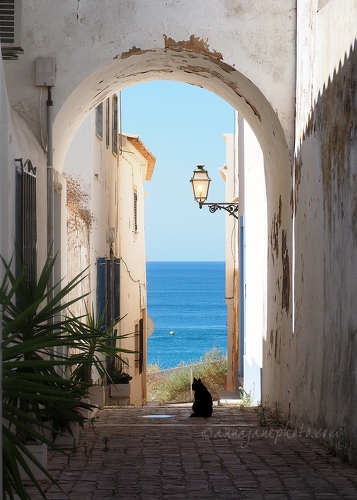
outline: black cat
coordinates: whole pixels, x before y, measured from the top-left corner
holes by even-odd
[[[213,408],[213,404],[212,397],[210,393],[206,387],[202,382],[200,378],[198,379],[194,378],[192,385],[192,388],[195,392],[194,402],[192,408],[193,412],[189,417],[202,417],[207,418],[212,415]]]

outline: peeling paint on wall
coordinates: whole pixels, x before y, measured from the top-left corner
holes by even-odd
[[[143,50],[139,48],[138,48],[134,45],[132,48],[125,52],[122,52],[120,58],[123,59],[127,58],[133,55],[138,55],[143,54],[149,52],[153,52],[153,51],[149,49],[147,50]],[[115,56],[114,59],[118,58],[118,56]]]
[[[281,339],[280,330],[278,329],[276,329],[275,334],[275,341],[274,356],[277,363],[280,363],[280,359],[281,343]]]
[[[228,73],[232,73],[235,69],[222,61],[223,57],[221,53],[214,50],[210,50],[208,44],[203,40],[198,37],[191,35],[189,40],[185,41],[176,41],[171,38],[164,35],[165,47],[166,50],[170,49],[176,51],[192,51],[198,54],[208,56],[213,62],[217,63],[219,67]],[[261,117],[256,107],[247,100],[243,96],[238,90],[236,86],[229,80],[224,80],[220,74],[214,71],[209,71],[205,68],[193,65],[186,65],[181,67],[182,71],[190,72],[195,74],[200,73],[208,73],[219,78],[227,84],[239,97],[243,98],[248,106],[250,106],[254,114],[261,122]]]
[[[281,249],[282,269],[282,281],[279,277],[276,282],[276,288],[281,296],[281,307],[289,313],[290,301],[290,267],[289,254],[287,244],[287,234],[286,230],[281,230],[281,247],[279,243],[280,237],[280,233],[282,222],[282,200],[280,195],[279,200],[278,212],[274,214],[271,230],[270,237],[271,252],[273,263],[278,260],[280,253],[280,247]]]
[[[217,64],[219,68],[229,74],[235,71],[233,67],[221,61],[223,57],[221,53],[214,50],[210,50],[207,42],[193,35],[187,40],[177,41],[163,34],[164,40],[165,50],[170,50],[178,52],[191,52],[185,56],[193,59],[203,55],[208,60]],[[216,71],[200,65],[188,64],[183,57],[183,63],[180,69],[186,73],[199,74],[205,78],[213,76],[221,80],[235,92],[240,98],[244,99],[245,103],[251,108],[255,116],[261,121],[261,116],[256,106],[247,100],[239,91],[238,87],[229,79],[225,79],[219,71]],[[135,46],[120,55],[120,59],[125,59],[134,55],[140,55],[149,52],[153,52],[153,50],[143,50]],[[113,59],[119,59],[118,54]],[[165,70],[159,70],[160,74]],[[167,73],[173,70],[166,70]]]
[[[164,35],[165,49],[180,50],[188,50],[196,52],[202,54],[207,55],[220,60],[224,59],[221,53],[214,50],[210,50],[206,40],[205,41],[200,38],[193,35],[190,36],[189,40],[183,41],[176,41],[171,38]]]
[[[282,255],[283,275],[282,298],[282,306],[288,314],[290,303],[290,269],[289,254],[286,241],[286,231],[282,229]]]
[[[282,204],[281,195],[279,198],[279,202],[278,213],[274,215],[272,223],[272,226],[270,238],[270,244],[271,246],[273,263],[279,256],[279,231],[281,226],[282,216]]]
[[[293,213],[296,214],[298,202],[298,190],[301,180],[301,175],[303,164],[301,152],[299,150],[299,152],[295,160],[295,178],[294,185],[291,196],[291,205]]]

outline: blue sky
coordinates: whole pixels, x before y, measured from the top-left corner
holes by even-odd
[[[145,201],[145,222],[146,254],[148,259],[158,261],[166,260],[181,261],[225,260],[225,212],[209,213],[207,206],[200,210],[193,198],[191,185],[189,181],[197,164],[204,163],[212,180],[208,200],[214,202],[221,202],[225,200],[225,184],[218,170],[227,161],[223,133],[234,133],[234,111],[231,106],[213,93],[188,84],[168,81],[157,81],[136,85],[121,91],[122,117],[122,127],[123,133],[137,134],[146,146],[156,158],[156,164],[152,180],[144,185],[148,194]]]

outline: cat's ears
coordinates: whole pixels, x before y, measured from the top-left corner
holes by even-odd
[[[194,377],[193,380],[194,382],[198,380]]]

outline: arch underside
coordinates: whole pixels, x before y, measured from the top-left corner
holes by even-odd
[[[288,153],[287,142],[283,130],[276,114],[259,89],[241,73],[224,62],[214,54],[196,52],[191,50],[175,49],[138,50],[134,49],[109,63],[99,68],[78,86],[67,99],[59,111],[54,122],[54,160],[56,169],[60,170],[68,147],[74,134],[85,117],[101,102],[112,94],[132,85],[157,80],[173,80],[198,86],[214,93],[226,101],[240,113],[253,129],[261,145],[264,155],[276,157],[274,164],[288,161]]]

